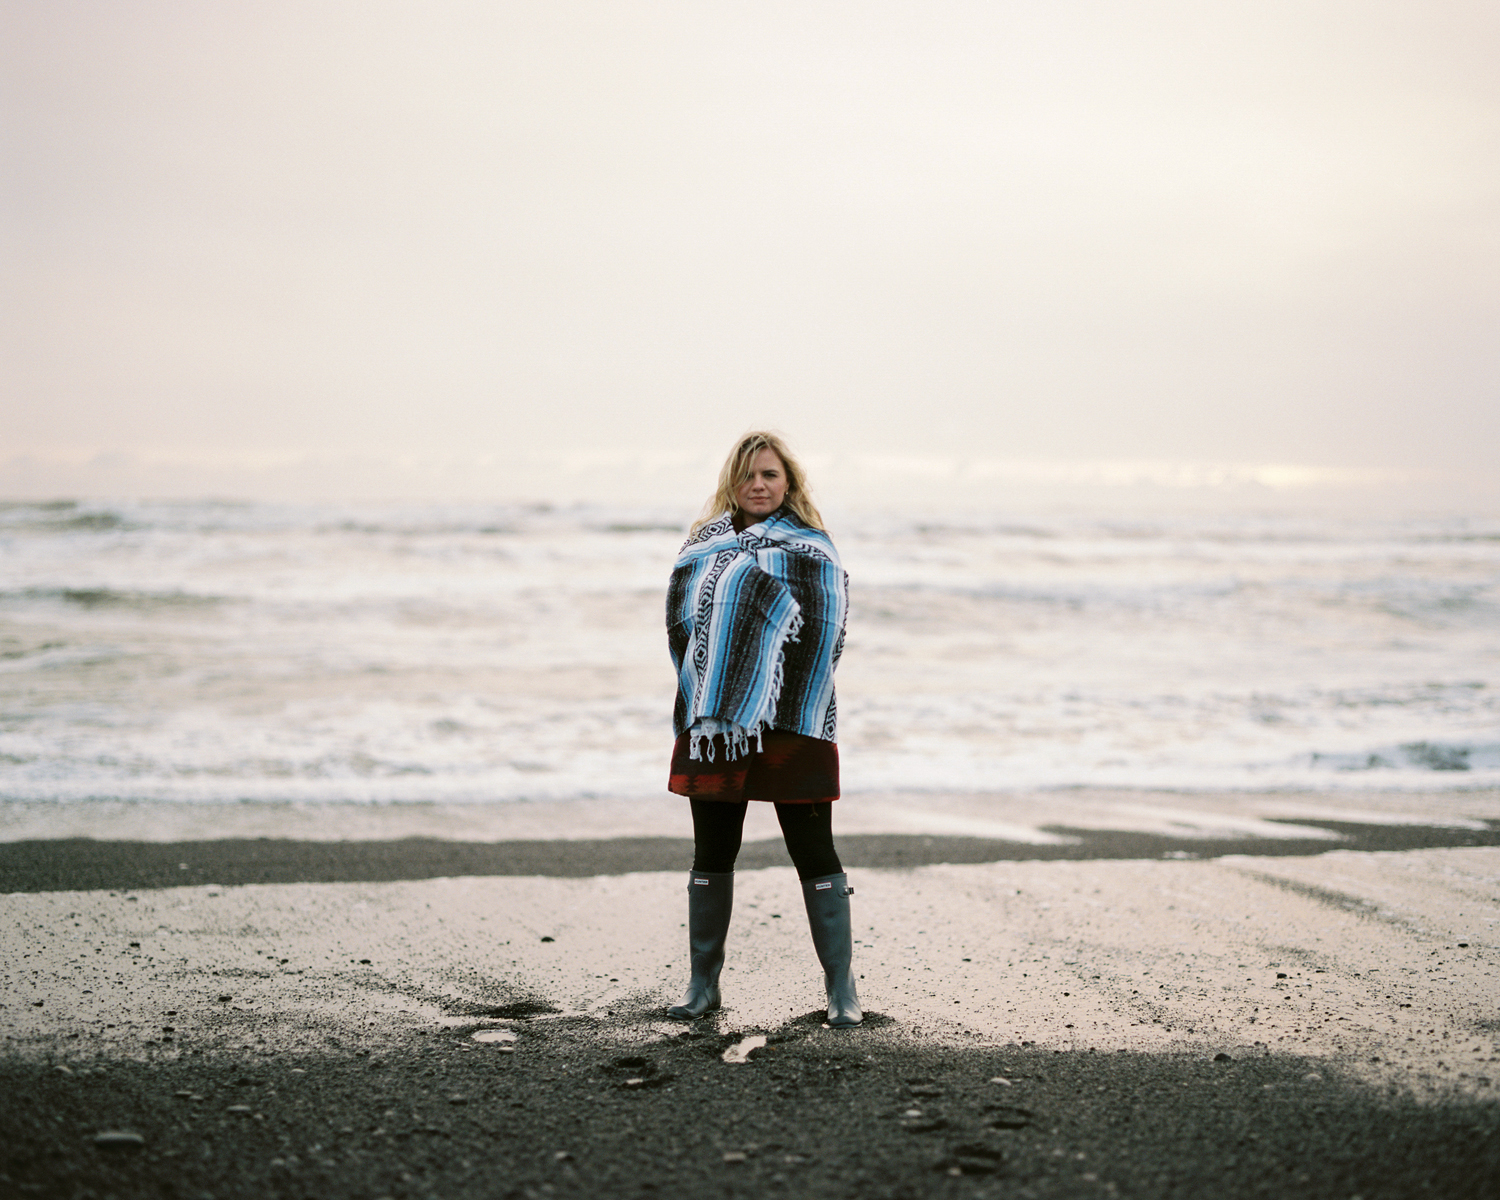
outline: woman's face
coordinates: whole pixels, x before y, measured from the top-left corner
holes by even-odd
[[[779,508],[785,498],[788,485],[784,466],[778,455],[770,448],[762,448],[752,462],[750,476],[735,492],[737,507],[748,516],[758,518],[765,517]]]

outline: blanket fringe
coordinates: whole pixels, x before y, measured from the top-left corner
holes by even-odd
[[[805,622],[800,610],[793,613],[786,636],[777,650],[766,702],[759,718],[749,726],[742,726],[714,717],[700,718],[689,730],[689,759],[695,761],[715,761],[714,736],[723,735],[726,748],[726,761],[733,761],[750,753],[750,740],[755,739],[757,751],[764,751],[763,736],[777,707],[785,680],[785,644],[797,641]]]

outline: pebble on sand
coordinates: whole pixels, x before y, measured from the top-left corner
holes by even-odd
[[[507,1029],[485,1029],[476,1031],[471,1036],[471,1040],[482,1043],[510,1043],[518,1040],[518,1036],[514,1031]]]
[[[102,1131],[93,1137],[93,1144],[101,1150],[116,1151],[132,1151],[144,1149],[145,1139],[139,1134],[129,1131]]]

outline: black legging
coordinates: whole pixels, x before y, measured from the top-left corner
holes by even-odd
[[[815,803],[776,803],[775,808],[788,851],[801,881],[841,873],[842,867],[833,843],[831,828],[831,802]],[[691,799],[695,840],[693,870],[714,873],[731,873],[741,846],[743,824],[749,801],[729,802]]]

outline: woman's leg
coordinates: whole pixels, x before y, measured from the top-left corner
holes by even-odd
[[[719,979],[724,960],[724,948],[732,911],[734,864],[741,844],[746,802],[691,800],[695,834],[694,866],[689,878],[689,920],[690,980],[682,1002],[668,1009],[668,1015],[685,1021],[721,1007]]]
[[[863,1018],[852,971],[852,934],[849,898],[853,890],[849,886],[833,844],[831,829],[831,802],[812,804],[776,804],[777,812],[788,848],[800,878],[814,946],[825,973],[828,1024],[833,1028],[859,1025]]]
[[[748,805],[746,801],[730,802],[694,799],[690,800],[694,829],[694,852],[693,867],[695,871],[715,873],[732,873],[742,843],[743,825]]]
[[[801,881],[838,874],[843,869],[834,846],[831,828],[832,802],[815,803],[777,803],[775,807],[786,845]]]

